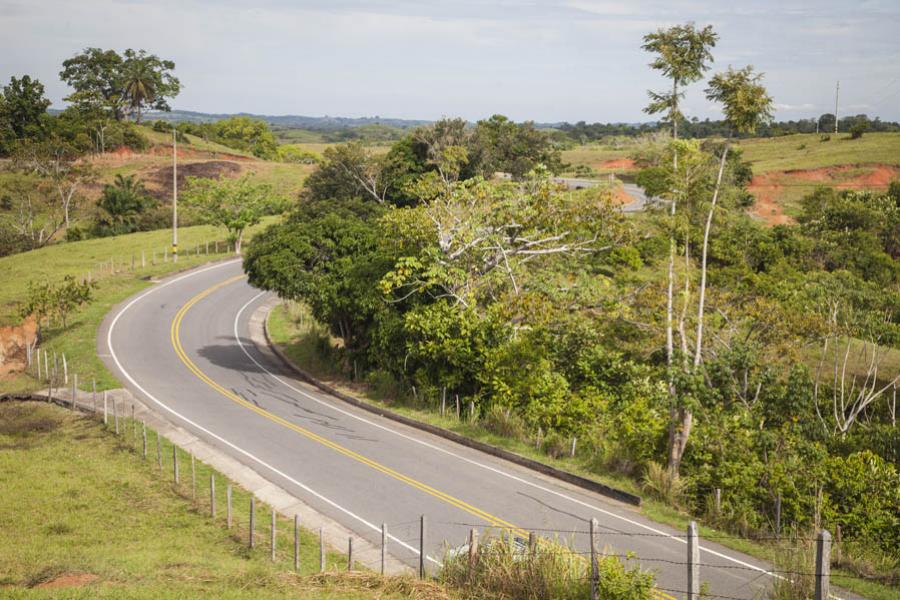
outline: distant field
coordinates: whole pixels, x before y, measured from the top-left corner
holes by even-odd
[[[567,150],[562,151],[562,161],[571,165],[568,173],[575,173],[575,168],[580,165],[591,169],[599,175],[603,175],[611,173],[623,173],[633,170],[633,163],[628,159],[628,155],[632,149],[629,145],[617,146],[612,146],[597,144],[590,144]]]
[[[117,438],[98,422],[53,405],[31,402],[0,404],[0,464],[4,493],[0,495],[0,596],[7,598],[124,598],[170,599],[203,597],[243,599],[311,598],[316,600],[395,599],[412,597],[394,592],[417,585],[397,578],[361,578],[313,575],[319,570],[318,539],[315,533],[301,529],[301,576],[293,574],[293,524],[279,517],[276,563],[269,558],[268,527],[271,509],[257,502],[256,531],[259,546],[254,550],[247,549],[249,493],[234,485],[235,524],[229,532],[221,509],[216,520],[209,517],[208,483],[211,473],[217,477],[217,504],[225,506],[225,478],[197,462],[198,499],[191,500],[190,458],[180,450],[181,482],[176,488],[171,482],[172,446],[163,439],[163,469],[160,473],[155,460],[142,461],[138,443],[129,430]],[[345,556],[329,551],[326,568],[333,573],[346,568]],[[155,432],[147,431],[150,444],[155,445]]]
[[[239,150],[234,149],[211,141],[205,141],[199,137],[191,135],[185,135],[189,143],[181,145],[183,148],[193,150],[214,153],[230,154],[255,159],[252,154]],[[171,146],[172,138],[171,133],[154,131],[151,126],[140,126],[141,131],[153,144],[167,146]]]
[[[739,145],[744,153],[744,159],[752,163],[755,174],[798,169],[810,169],[841,165],[876,164],[900,165],[900,133],[868,133],[858,140],[850,140],[848,134],[842,133],[836,136],[832,133],[830,141],[820,141],[821,136],[813,134],[801,134],[772,138],[758,138],[740,141]]]
[[[740,141],[739,145],[744,153],[743,159],[751,163],[754,173],[750,188],[757,200],[753,213],[773,225],[789,222],[799,214],[799,201],[820,186],[828,186],[843,189],[866,189],[881,191],[886,189],[890,181],[900,178],[900,133],[870,133],[857,140],[851,140],[847,134],[832,135],[828,141],[822,141],[822,136],[811,134],[794,135],[775,138],[760,138]]]

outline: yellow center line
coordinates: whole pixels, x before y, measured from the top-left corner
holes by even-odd
[[[481,519],[496,527],[516,534],[524,538],[528,537],[528,532],[500,518],[469,504],[462,500],[394,470],[283,418],[249,402],[219,384],[198,368],[185,352],[180,339],[180,327],[185,316],[191,308],[201,300],[218,290],[245,277],[245,275],[239,275],[221,282],[199,293],[182,306],[171,323],[170,336],[172,346],[182,362],[196,377],[227,398],[269,420],[365,465]],[[677,600],[668,594],[654,590],[657,595],[668,600]]]

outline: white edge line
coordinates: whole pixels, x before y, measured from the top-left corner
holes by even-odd
[[[674,536],[663,531],[608,511],[562,493],[529,481],[496,468],[462,456],[440,447],[397,431],[345,410],[318,398],[292,385],[260,364],[245,348],[238,334],[238,322],[241,315],[247,307],[268,292],[260,292],[246,303],[238,312],[234,321],[234,336],[239,346],[246,356],[258,367],[266,373],[290,389],[322,405],[330,408],[340,413],[429,448],[453,457],[473,465],[580,505],[681,543],[687,544],[687,540]],[[773,577],[784,579],[781,575],[700,545],[700,550],[748,568]]]
[[[107,343],[111,357],[121,372],[129,382],[160,407],[198,430],[222,443],[272,472],[296,485],[312,495],[370,528],[375,531],[380,532],[381,528],[343,507],[294,478],[202,426],[176,411],[158,399],[137,382],[125,369],[119,360],[112,343],[112,337],[114,329],[120,317],[136,303],[154,292],[184,279],[219,267],[231,265],[235,261],[229,261],[186,274],[153,287],[133,299],[117,313],[110,324],[107,334]],[[418,555],[419,550],[401,540],[389,535],[389,537],[402,546]],[[428,560],[440,565],[442,564],[429,556]]]

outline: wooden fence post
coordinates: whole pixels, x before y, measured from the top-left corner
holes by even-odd
[[[92,399],[93,413],[96,417],[97,411],[97,399],[96,382],[95,378],[92,378]]]
[[[147,440],[146,423],[142,419],[142,450],[143,460],[147,460]]]
[[[253,550],[255,542],[254,537],[255,515],[255,497],[251,495],[250,501],[249,524],[249,548]]]
[[[831,544],[832,538],[828,531],[823,529],[818,533],[816,544],[816,560],[815,583],[815,600],[828,600],[829,596],[830,582],[830,564]]]
[[[173,479],[175,486],[178,486],[180,482],[178,463],[177,446],[173,443],[172,447],[173,461]]]
[[[776,540],[780,540],[781,531],[782,511],[782,495],[780,491],[779,491],[776,497],[775,508],[775,536]]]
[[[64,382],[63,380],[64,385],[68,385],[68,379],[67,360],[65,354],[66,353],[62,353],[63,372],[64,378]]]
[[[386,523],[382,523],[381,532],[381,551],[380,570],[380,574],[385,575],[386,561],[387,535],[387,527]]]
[[[597,544],[596,542],[598,523],[597,519],[592,518],[590,522],[590,545],[591,567],[591,600],[598,600],[599,586],[599,567],[597,553]]]
[[[72,410],[76,410],[76,406],[77,384],[78,378],[77,373],[73,374],[72,393],[71,403],[72,405]]]
[[[697,530],[697,525],[695,521],[691,521],[688,526],[687,533],[687,600],[700,600],[700,584],[699,561],[699,542]]]
[[[210,475],[210,512],[211,518],[215,519],[216,515],[216,507],[215,484],[215,476],[212,472]]]
[[[424,514],[420,516],[419,549],[419,559],[418,572],[419,578],[425,579],[426,574],[426,551],[425,547],[426,535],[426,518]]]
[[[573,435],[573,436],[571,444],[570,456],[574,458],[576,453],[577,436]]]
[[[232,514],[232,487],[230,483],[226,485],[226,517],[227,527],[229,530],[232,526],[233,517]]]
[[[326,562],[325,548],[324,537],[324,533],[323,528],[319,527],[319,543],[320,565],[320,572],[325,572]]]
[[[472,528],[469,533],[468,554],[468,574],[470,579],[473,575],[473,570],[474,570],[478,555],[478,532],[476,529]]]
[[[191,466],[191,475],[192,495],[192,499],[196,501],[196,477],[195,456],[190,452]]]
[[[277,516],[274,507],[271,510],[271,561],[275,563],[276,557],[276,536]]]
[[[161,443],[160,434],[158,430],[156,433],[156,442],[157,456],[158,468],[161,472],[162,468],[162,464]]]
[[[295,514],[294,517],[294,554],[293,552],[294,560],[294,570],[298,573],[300,569],[299,546],[299,515]],[[208,252],[208,243],[207,245],[207,254]]]
[[[118,436],[120,432],[119,429],[118,405],[118,404],[114,399],[113,401],[113,410],[115,426],[115,434]]]
[[[349,572],[353,570],[353,539],[351,535],[348,539],[348,556],[347,571]]]
[[[461,416],[460,402],[459,395],[457,394],[455,395],[456,407],[456,416],[457,420],[459,420]]]
[[[141,251],[141,267],[143,270],[146,266],[145,252],[143,248]]]
[[[715,498],[715,511],[717,517],[721,514],[721,488],[715,488],[714,496]]]

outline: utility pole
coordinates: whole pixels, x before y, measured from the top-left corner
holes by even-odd
[[[172,131],[173,135],[173,237],[172,248],[173,262],[177,262],[177,248],[178,244],[177,235],[177,133],[174,123]]]
[[[839,88],[839,79],[836,84],[835,105],[835,109],[834,118],[835,116],[834,133],[837,134],[838,132],[838,110]]]

